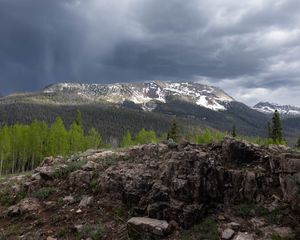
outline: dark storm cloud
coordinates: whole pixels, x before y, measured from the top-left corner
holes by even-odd
[[[50,83],[63,81],[84,82],[111,82],[140,81],[153,79],[172,80],[197,80],[222,87],[237,99],[251,104],[259,100],[278,100],[279,93],[283,103],[293,103],[295,99],[299,100],[300,78],[300,19],[299,14],[300,2],[296,0],[251,0],[247,1],[197,0],[184,1],[180,0],[163,1],[159,0],[50,0],[0,0],[0,91],[6,93],[17,91],[37,90]]]

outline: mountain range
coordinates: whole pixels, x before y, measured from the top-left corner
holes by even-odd
[[[263,113],[268,114],[272,114],[276,109],[283,117],[292,116],[300,116],[300,107],[297,107],[289,105],[281,105],[274,103],[264,102],[260,102],[252,108]]]
[[[87,127],[94,126],[103,133],[104,139],[109,142],[112,137],[119,139],[128,129],[134,133],[143,127],[155,130],[159,133],[167,131],[172,118],[176,115],[185,135],[193,134],[196,130],[207,126],[224,131],[231,131],[232,127],[236,126],[239,134],[265,137],[267,133],[266,129],[267,123],[270,119],[270,114],[277,108],[284,117],[283,122],[286,137],[290,144],[294,142],[297,134],[300,130],[300,109],[292,106],[283,106],[267,103],[259,103],[252,108],[236,100],[219,88],[192,82],[172,82],[150,81],[151,82],[136,83],[94,84],[60,83],[51,85],[38,92],[17,94],[13,94],[0,99],[0,122],[8,123],[21,122],[28,123],[34,119],[44,120],[51,123],[56,116],[62,116],[68,126],[71,122],[77,109],[81,110],[85,119]]]

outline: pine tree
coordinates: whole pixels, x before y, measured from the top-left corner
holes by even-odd
[[[233,125],[232,130],[232,137],[234,137],[234,139],[237,135],[236,131],[236,127],[237,126]]]
[[[272,126],[270,121],[269,120],[267,124],[268,138],[271,139],[272,137]]]
[[[167,135],[168,140],[169,139],[171,139],[175,142],[178,142],[179,140],[178,132],[178,128],[177,123],[175,118],[174,118],[171,124],[171,126],[169,131]]]
[[[295,147],[300,149],[300,134],[297,140],[296,145]]]
[[[131,133],[130,133],[128,130],[124,136],[123,136],[120,146],[123,147],[129,147],[133,145],[134,145],[134,141],[133,141]]]
[[[82,127],[82,116],[80,110],[77,110],[75,121],[75,122],[77,125]]]
[[[272,118],[272,132],[271,136],[274,142],[277,143],[281,143],[283,139],[282,132],[281,122],[280,115],[276,109],[275,111]]]

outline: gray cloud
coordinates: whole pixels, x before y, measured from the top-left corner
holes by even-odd
[[[83,0],[0,0],[0,91],[6,94],[12,92],[37,90],[50,83],[65,81],[80,82],[111,82],[140,81],[153,79],[170,80],[194,80],[222,87],[237,99],[253,105],[258,100],[280,101],[284,103],[297,104],[300,98],[297,93],[300,87],[300,14],[300,2],[296,0],[251,0],[246,2],[214,0],[209,1],[199,0],[184,1],[180,0],[163,1],[159,0]]]

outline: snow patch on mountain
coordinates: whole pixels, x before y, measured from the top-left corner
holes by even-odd
[[[234,101],[234,99],[218,88],[197,83],[191,82],[178,82],[174,83],[156,81],[141,83],[127,83],[105,84],[90,84],[68,83],[62,83],[51,85],[42,91],[49,94],[54,93],[72,93],[93,99],[94,101],[103,100],[114,103],[122,103],[125,101],[130,101],[143,106],[142,107],[146,112],[155,109],[155,104],[150,104],[156,101],[166,103],[168,96],[177,96],[182,99],[212,110],[219,111],[225,110],[228,102]]]

